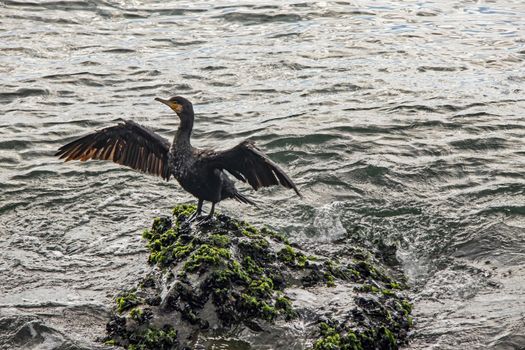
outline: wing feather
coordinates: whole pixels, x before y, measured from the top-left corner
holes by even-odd
[[[132,121],[126,121],[117,125],[96,131],[71,142],[59,148],[55,155],[66,161],[75,160],[85,161],[90,159],[105,160],[109,160],[149,174],[156,175],[168,180],[170,176],[168,158],[170,145],[168,141],[152,131]]]
[[[205,157],[207,162],[214,168],[226,170],[239,180],[247,183],[256,190],[262,187],[266,187],[276,185],[280,185],[294,190],[296,194],[302,197],[299,191],[294,183],[279,166],[269,159],[267,155],[257,148],[253,142],[247,140],[232,148],[221,152],[213,152]]]

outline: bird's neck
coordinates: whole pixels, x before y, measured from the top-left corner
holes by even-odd
[[[180,118],[181,122],[179,126],[173,142],[173,144],[177,146],[177,148],[191,148],[190,139],[193,127],[194,117],[193,115],[181,115]]]

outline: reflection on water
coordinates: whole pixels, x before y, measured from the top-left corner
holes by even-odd
[[[9,333],[0,332],[0,344],[20,338],[32,323],[48,337],[33,344],[62,344],[66,333],[73,347],[103,347],[93,341],[104,331],[105,316],[116,289],[134,282],[144,271],[145,252],[138,232],[155,216],[165,212],[175,203],[192,199],[176,185],[106,163],[62,164],[52,156],[58,146],[88,131],[110,125],[123,118],[133,119],[171,138],[178,119],[152,100],[156,96],[184,95],[194,101],[197,117],[193,143],[200,147],[226,148],[250,136],[290,173],[306,196],[302,202],[290,192],[276,188],[248,194],[260,204],[257,209],[223,201],[219,209],[261,223],[271,223],[294,238],[327,241],[344,237],[369,245],[379,238],[399,247],[398,256],[414,287],[416,328],[410,348],[519,348],[525,346],[523,279],[525,272],[524,170],[525,102],[523,95],[525,47],[523,24],[525,6],[518,0],[491,2],[456,1],[260,2],[108,1],[3,1],[0,5],[0,266],[0,311]]]

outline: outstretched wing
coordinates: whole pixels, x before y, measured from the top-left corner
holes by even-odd
[[[219,169],[224,169],[243,182],[247,182],[256,190],[262,187],[266,187],[279,184],[287,188],[293,189],[298,195],[302,197],[296,186],[293,182],[280,167],[268,158],[268,156],[258,149],[252,141],[247,140],[230,149],[220,152],[214,152],[206,159],[212,167]]]
[[[55,155],[66,161],[75,160],[85,161],[90,159],[105,160],[110,160],[116,163],[127,166],[140,171],[159,176],[169,181],[170,173],[168,163],[168,157],[170,145],[167,140],[150,130],[132,121],[126,121],[117,125],[99,130],[71,142],[61,147]]]

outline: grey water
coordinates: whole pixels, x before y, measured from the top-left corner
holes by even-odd
[[[218,210],[284,231],[292,240],[326,242],[348,239],[373,248],[378,241],[397,246],[396,258],[409,280],[414,306],[415,325],[408,349],[525,349],[525,4],[522,0],[282,1],[0,0],[0,349],[97,349],[116,292],[135,283],[147,270],[147,254],[140,234],[154,216],[166,215],[174,204],[194,200],[177,185],[105,162],[63,163],[52,155],[60,145],[88,132],[131,118],[171,139],[179,119],[153,98],[180,94],[192,100],[197,114],[193,142],[197,147],[228,148],[246,138],[251,138],[294,178],[305,198],[300,200],[292,192],[276,187],[255,192],[240,186],[259,206],[255,208],[224,200]]]

